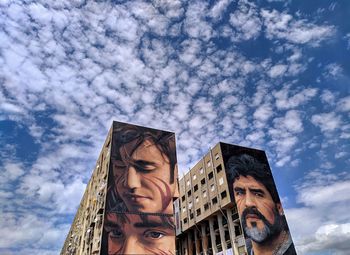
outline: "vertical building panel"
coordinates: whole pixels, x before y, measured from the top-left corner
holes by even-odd
[[[231,197],[236,203],[240,220],[244,233],[246,245],[249,254],[274,254],[296,254],[282,206],[272,175],[265,153],[263,151],[232,145],[221,143],[229,189]],[[243,248],[242,252],[245,252]]]
[[[102,254],[175,254],[175,229],[173,201],[178,195],[176,150],[174,133],[142,127],[114,121],[113,126],[112,143],[107,191],[102,244]]]

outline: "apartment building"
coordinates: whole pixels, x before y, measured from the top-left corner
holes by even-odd
[[[223,143],[218,143],[192,168],[179,180],[179,188],[180,194],[179,199],[175,201],[175,217],[180,219],[177,221],[177,254],[191,255],[194,254],[247,254],[245,242],[236,206],[230,195],[222,150]]]

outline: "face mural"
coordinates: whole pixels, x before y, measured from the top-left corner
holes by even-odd
[[[231,196],[236,203],[238,212],[246,240],[249,255],[253,254],[257,255],[262,254],[270,254],[291,255],[296,253],[284,214],[283,210],[266,157],[265,152],[237,146],[223,147],[223,152],[225,159],[225,166],[230,188]]]
[[[162,254],[167,255],[174,254],[175,248],[175,231],[173,217],[149,215],[125,214],[107,213],[105,221],[105,231],[107,232],[108,244],[108,255],[121,254]]]
[[[102,254],[175,254],[175,228],[173,220],[173,199],[178,195],[175,135],[169,132],[146,128],[123,123],[115,122],[113,128],[111,156],[106,203],[106,210],[104,224],[104,232],[102,244]]]

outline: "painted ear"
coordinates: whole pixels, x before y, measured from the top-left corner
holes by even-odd
[[[278,211],[281,216],[285,215],[284,214],[284,212],[281,204],[279,202],[276,206]]]

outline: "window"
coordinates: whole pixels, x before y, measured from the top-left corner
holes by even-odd
[[[197,183],[194,187],[194,191],[195,193],[198,189],[198,187]]]
[[[196,212],[196,216],[199,216],[201,213],[201,209],[197,209]]]
[[[189,198],[190,195],[191,197],[191,191],[191,190],[187,192],[189,193],[187,193]]]
[[[190,219],[193,219],[194,216],[192,212],[190,215]]]
[[[196,203],[200,202],[199,201],[199,197],[197,196],[195,200]]]
[[[211,191],[214,191],[215,189],[215,185],[213,184],[211,184]]]
[[[205,179],[204,177],[201,181],[201,184],[204,185],[205,185]]]
[[[219,154],[217,152],[215,155],[215,159],[218,160],[219,158]]]
[[[186,201],[185,200],[185,196],[182,196],[182,202]]]
[[[196,174],[193,176],[193,180],[196,180],[197,176],[196,178]]]
[[[225,182],[224,181],[222,176],[219,180],[219,185],[221,185]]]
[[[228,192],[225,191],[221,192],[221,197],[223,200],[226,196],[227,198],[227,193]]]
[[[218,202],[217,197],[213,198],[212,201],[213,205],[217,203]]]
[[[207,195],[207,194],[206,190],[204,190],[203,193],[202,192],[204,199]]]
[[[183,222],[184,222],[185,225],[188,221],[188,218],[184,218]]]
[[[207,161],[207,167],[210,167],[211,165],[211,161],[209,161],[211,160]]]
[[[187,184],[187,186],[190,186],[190,181],[188,179]]]
[[[221,163],[220,165],[218,165],[216,169],[218,174],[220,171],[221,173],[222,167]]]
[[[209,180],[213,178],[213,172],[210,172],[208,175]]]
[[[192,202],[189,202],[188,206],[190,210],[192,207]]]
[[[207,203],[205,204],[204,205],[204,209],[205,211],[209,209],[209,204]]]
[[[184,213],[186,211],[186,207],[184,206],[182,210]]]
[[[199,171],[201,175],[202,174],[203,174],[204,171],[202,167],[201,167]]]

